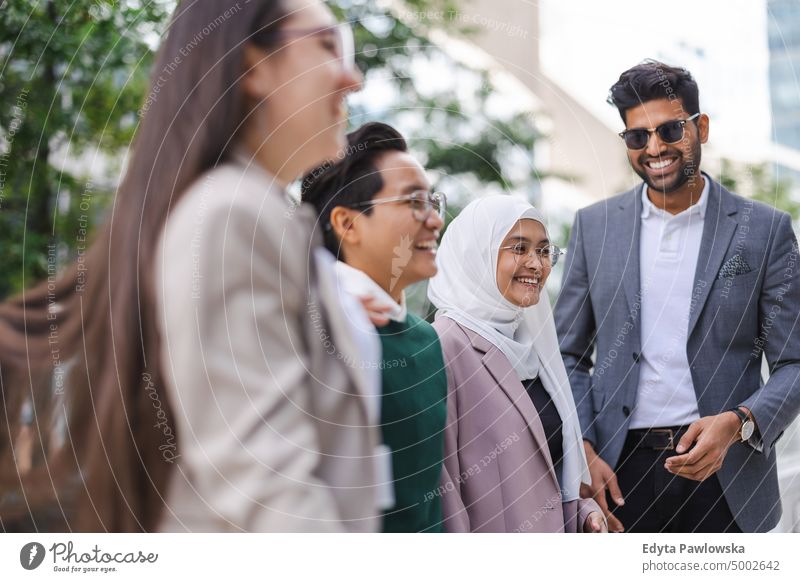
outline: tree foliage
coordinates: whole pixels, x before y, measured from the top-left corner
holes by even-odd
[[[397,94],[391,106],[381,109],[379,113],[385,122],[396,123],[411,134],[415,149],[423,155],[426,167],[448,176],[471,175],[473,183],[486,186],[492,185],[502,190],[530,188],[540,177],[533,169],[531,156],[534,143],[538,136],[530,110],[510,107],[498,114],[489,102],[499,95],[488,71],[470,67],[428,40],[426,36],[434,27],[462,37],[469,37],[473,30],[461,24],[459,6],[464,3],[451,0],[407,0],[401,13],[387,12],[379,3],[362,0],[340,0],[339,4],[347,19],[355,23],[359,66],[367,72],[367,83],[376,78],[390,79]],[[427,87],[424,78],[414,74],[415,66],[422,64],[447,78],[446,86]],[[528,165],[522,172],[509,172],[508,162],[517,151],[517,165]],[[455,198],[468,199],[475,197],[476,192],[457,192]],[[414,15],[412,19],[402,19],[403,13]],[[449,186],[459,188],[458,181],[451,181]]]
[[[792,195],[791,183],[787,180],[776,180],[773,176],[770,164],[747,164],[738,167],[729,160],[722,159],[720,183],[729,190],[741,194],[748,195],[755,200],[763,202],[789,213],[796,224],[800,218],[800,203]]]
[[[0,0],[0,97],[5,106],[0,115],[0,298],[51,274],[55,265],[75,257],[87,233],[101,219],[119,177],[112,163],[106,178],[98,168],[121,158],[133,139],[153,60],[153,48],[176,2],[169,0]],[[438,170],[448,183],[448,195],[456,208],[487,188],[528,190],[537,177],[530,164],[532,147],[537,136],[527,111],[491,116],[488,104],[495,94],[489,74],[461,64],[425,38],[432,26],[463,34],[470,32],[459,25],[457,0],[407,0],[402,6],[410,13],[424,16],[411,23],[388,11],[381,1],[339,0],[330,4],[340,17],[354,23],[358,64],[367,74],[367,84],[379,78],[392,89],[394,105],[383,107],[380,102],[352,109],[354,125],[373,118],[396,124],[411,137],[412,146],[430,169]],[[432,90],[414,72],[420,64],[446,72],[453,83]],[[508,172],[510,160],[516,160],[516,172]]]
[[[81,233],[98,220],[113,185],[102,187],[99,175],[87,180],[91,164],[75,162],[93,151],[118,153],[130,143],[137,124],[136,112],[146,88],[153,53],[144,40],[165,24],[168,9],[163,2],[140,2],[133,0],[97,0],[91,3],[62,0],[3,0],[0,4],[0,102],[10,105],[0,110],[0,298],[45,276],[55,256],[74,254]]]

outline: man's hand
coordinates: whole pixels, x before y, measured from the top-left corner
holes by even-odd
[[[370,296],[359,296],[358,298],[360,301],[373,325],[380,327],[387,325],[390,320],[387,314],[391,309],[389,306],[380,306],[374,298]]]
[[[606,520],[600,512],[593,511],[589,514],[585,521],[583,529],[584,533],[608,533],[608,526]]]
[[[703,481],[718,471],[722,464],[730,446],[739,440],[741,422],[739,418],[734,412],[727,411],[720,414],[702,418],[691,424],[687,431],[680,440],[676,448],[678,455],[667,458],[665,468],[675,475],[698,481]]]
[[[624,500],[618,485],[616,476],[610,466],[598,456],[589,442],[583,441],[592,482],[591,486],[581,485],[581,496],[585,498],[592,497],[600,507],[608,521],[607,528],[609,532],[624,532],[624,525],[610,512],[606,498],[606,490],[610,493],[612,498],[617,505],[624,505]]]

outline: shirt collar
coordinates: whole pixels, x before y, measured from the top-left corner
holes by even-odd
[[[700,199],[692,206],[675,216],[688,215],[694,213],[699,213],[701,218],[704,219],[708,203],[711,179],[707,174],[702,173],[704,180],[704,187],[701,193]],[[656,207],[649,199],[647,192],[647,184],[643,183],[641,188],[642,208],[641,218],[645,219],[649,217],[651,212],[666,214],[666,212]]]
[[[339,260],[335,265],[335,269],[339,285],[352,295],[359,297],[367,296],[371,298],[380,306],[390,308],[386,315],[392,321],[403,322],[407,319],[407,310],[405,293],[401,293],[401,300],[399,304],[379,285],[365,273]]]

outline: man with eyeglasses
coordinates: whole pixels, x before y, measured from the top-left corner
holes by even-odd
[[[405,288],[436,275],[437,240],[445,218],[445,195],[434,191],[424,169],[408,150],[406,141],[393,127],[373,121],[348,134],[346,153],[337,163],[324,165],[308,174],[303,181],[302,198],[316,209],[326,247],[337,260],[334,267],[337,277],[338,292],[347,292],[360,298],[369,310],[381,344],[383,359],[379,362],[357,361],[348,365],[377,370],[382,384],[382,399],[372,404],[380,408],[381,430],[391,464],[391,474],[385,477],[393,486],[394,499],[385,502],[382,529],[386,532],[436,532],[442,529],[442,497],[432,494],[439,489],[444,457],[444,431],[447,413],[447,380],[440,341],[432,326],[409,311],[406,306]]]
[[[582,493],[593,496],[608,514],[610,531],[653,532],[762,532],[774,528],[781,515],[774,445],[800,410],[800,334],[797,329],[800,304],[800,281],[797,243],[789,215],[772,207],[737,196],[700,171],[701,147],[709,139],[709,117],[700,110],[697,84],[688,71],[647,60],[625,72],[611,88],[609,102],[617,107],[626,129],[621,133],[632,169],[643,179],[643,185],[577,212],[566,261],[564,280],[555,315],[563,354],[579,412],[592,482]],[[769,380],[761,382],[762,358],[769,366]]]

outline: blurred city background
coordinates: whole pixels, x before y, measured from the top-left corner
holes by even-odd
[[[615,109],[606,103],[607,90],[623,70],[649,57],[690,69],[699,83],[702,110],[711,116],[711,137],[703,152],[703,169],[732,190],[787,210],[800,226],[800,0],[675,0],[661,9],[633,0],[584,1],[565,0],[336,0],[330,6],[355,26],[358,64],[366,74],[365,89],[350,100],[350,123],[355,127],[369,120],[387,121],[403,132],[450,202],[450,217],[475,197],[502,192],[526,197],[547,215],[552,239],[566,247],[574,210],[626,189],[640,181],[627,165],[624,146],[617,134],[624,127]],[[69,0],[0,0],[0,199],[0,299],[56,272],[85,251],[84,236],[111,211],[113,190],[123,172],[147,89],[153,55],[175,4],[174,0],[87,0],[79,5]],[[779,443],[779,467],[785,516],[778,531],[800,531],[800,429],[796,423]],[[411,292],[412,309],[427,314],[424,286]],[[555,298],[560,275],[557,271],[549,286]]]

